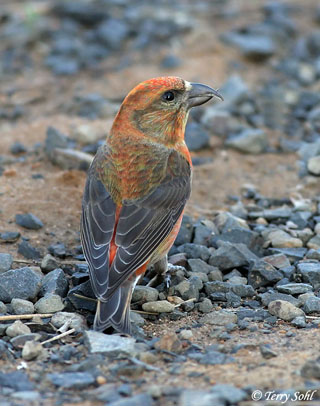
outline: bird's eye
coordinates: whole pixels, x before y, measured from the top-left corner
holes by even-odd
[[[167,91],[162,95],[162,99],[165,101],[173,101],[175,99],[175,95],[173,91]]]

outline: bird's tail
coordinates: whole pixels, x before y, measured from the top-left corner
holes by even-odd
[[[130,315],[130,305],[133,287],[134,287],[134,280],[127,280],[118,288],[107,302],[99,300],[98,301],[94,323],[94,330],[103,331],[111,326],[120,333],[131,334]]]

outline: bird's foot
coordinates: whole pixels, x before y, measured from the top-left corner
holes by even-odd
[[[168,263],[166,273],[165,271],[164,278],[164,282],[168,290],[171,285],[171,276],[175,274],[179,271],[185,272],[185,268],[181,266],[174,265],[170,263]]]

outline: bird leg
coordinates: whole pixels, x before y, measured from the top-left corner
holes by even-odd
[[[181,266],[177,266],[170,263],[168,263],[167,255],[153,265],[154,271],[156,274],[150,281],[147,286],[151,286],[153,287],[164,281],[165,285],[167,289],[170,287],[171,283],[171,275],[173,275],[178,271],[180,270],[185,271],[185,269]]]

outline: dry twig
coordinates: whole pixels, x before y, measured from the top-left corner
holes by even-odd
[[[71,329],[65,332],[60,334],[45,341],[41,342],[42,345],[44,345],[44,344],[58,340],[75,332],[76,331],[73,327],[73,329]]]
[[[32,314],[14,315],[0,316],[0,322],[3,321],[19,320],[26,319],[31,319],[35,317],[46,318],[51,317],[54,315],[52,314],[42,314],[34,313],[36,314]]]

